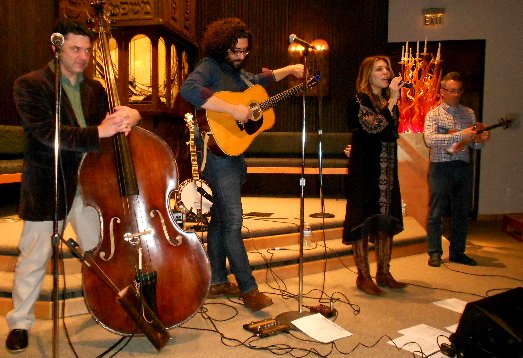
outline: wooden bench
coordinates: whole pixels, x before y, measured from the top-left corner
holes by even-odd
[[[4,125],[0,125],[0,184],[13,183],[20,182],[23,163],[23,154],[25,147],[25,139],[23,129],[21,126]]]
[[[302,160],[302,132],[265,132],[259,134],[245,153],[248,173],[268,173],[291,174],[301,174]],[[343,151],[350,142],[350,133],[334,133],[328,132],[322,134],[322,173],[327,175],[336,174],[347,174],[348,160]],[[319,160],[318,156],[319,148],[319,135],[315,132],[308,132],[306,135],[305,148],[305,174],[318,174],[319,170]]]
[[[294,194],[296,177],[302,174],[302,132],[265,132],[259,134],[245,153],[248,177],[245,192],[251,194]],[[348,173],[348,159],[343,151],[350,142],[350,133],[343,133],[323,132],[322,137],[322,174],[332,178],[326,179],[331,192],[338,196],[343,190],[343,176]],[[305,164],[303,169],[312,185],[317,185],[317,179],[319,172],[319,133],[309,131],[306,135],[305,148]],[[276,186],[292,187],[289,191],[283,190],[271,191]]]

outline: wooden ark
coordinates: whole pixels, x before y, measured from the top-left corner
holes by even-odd
[[[107,0],[106,5],[112,15],[116,27],[145,27],[150,26],[157,27],[161,27],[184,40],[192,43],[196,43],[196,28],[195,24],[196,10],[195,0]],[[88,14],[92,16],[91,4],[94,0],[60,0],[60,15],[64,16],[77,20],[83,20]]]

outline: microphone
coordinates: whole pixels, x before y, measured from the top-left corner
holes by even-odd
[[[302,39],[301,39],[294,34],[291,34],[289,37],[289,43],[296,43],[302,46],[306,49],[311,49],[315,50],[315,47],[313,46],[308,42]]]
[[[212,203],[213,202],[213,198],[203,187],[197,186],[196,188],[197,192],[201,194],[201,195]]]
[[[60,48],[64,43],[64,36],[60,33],[53,33],[50,38],[52,44],[58,48]]]
[[[398,85],[403,87],[404,88],[409,88],[407,89],[413,88],[413,84],[409,82],[405,82],[402,80],[401,80]],[[392,79],[389,79],[389,85],[391,80]]]

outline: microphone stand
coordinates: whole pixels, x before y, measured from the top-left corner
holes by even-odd
[[[309,216],[313,218],[332,218],[336,216],[331,213],[326,213],[325,210],[324,200],[323,183],[323,172],[322,174],[323,165],[322,139],[323,132],[322,125],[322,113],[321,109],[322,105],[321,97],[322,99],[321,90],[321,85],[318,90],[320,91],[319,98],[320,98],[319,109],[319,113],[318,136],[318,155],[319,165],[320,197],[321,212],[317,213],[310,214]]]
[[[53,270],[52,316],[53,320],[53,344],[52,342],[53,357],[58,357],[58,341],[59,333],[58,329],[59,311],[59,252],[58,245],[61,240],[58,222],[58,206],[59,201],[58,188],[59,146],[59,135],[61,116],[60,111],[62,94],[61,79],[60,51],[61,45],[55,44],[56,51],[55,52],[55,119],[54,154],[54,185],[55,201],[52,242]]]
[[[307,86],[308,71],[307,62],[307,57],[309,53],[309,48],[305,47],[303,54],[301,58],[304,68],[305,73],[303,79],[305,85],[302,100],[302,141],[301,146],[302,154],[301,176],[299,184],[300,186],[300,229],[299,252],[299,282],[298,305],[298,311],[290,311],[282,313],[276,316],[276,320],[284,324],[288,324],[293,329],[298,329],[291,323],[293,320],[312,314],[309,312],[303,312],[303,287],[304,239],[304,196],[305,180],[304,176],[305,172],[305,153],[306,131],[306,108]]]

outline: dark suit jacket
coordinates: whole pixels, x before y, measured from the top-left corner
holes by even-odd
[[[30,221],[54,221],[54,139],[55,117],[54,72],[47,65],[45,68],[25,74],[17,79],[14,84],[14,100],[20,116],[26,139],[26,144],[20,196],[19,215],[22,219]],[[104,118],[108,110],[108,104],[106,92],[100,83],[91,79],[85,78],[80,84],[83,113],[87,124],[86,128],[79,127],[74,111],[64,90],[62,90],[60,138],[60,165],[58,171],[59,204],[58,219],[63,219],[71,206],[77,189],[77,172],[84,152],[97,151],[100,147],[97,126]]]

